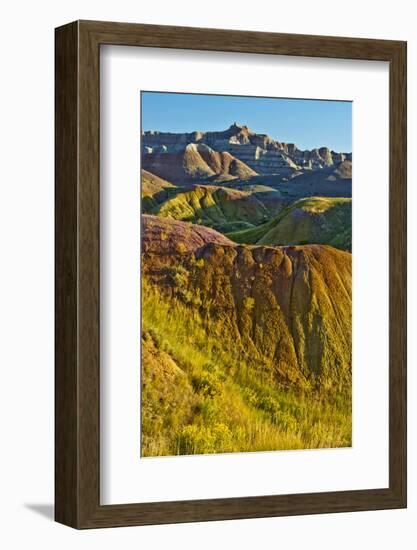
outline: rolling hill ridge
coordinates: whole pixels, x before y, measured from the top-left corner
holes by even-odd
[[[281,211],[276,217],[257,227],[239,231],[228,233],[229,238],[240,243],[266,245],[292,245],[313,243],[318,244],[328,244],[344,250],[351,250],[352,218],[352,200],[349,198],[309,197],[297,201]]]
[[[284,203],[279,193],[273,191],[269,193],[254,193],[228,188],[209,185],[195,185],[190,188],[183,188],[159,205],[153,208],[151,212],[159,216],[206,225],[224,232],[253,227],[269,219],[271,210],[278,212]]]

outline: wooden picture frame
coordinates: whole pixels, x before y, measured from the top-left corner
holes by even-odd
[[[56,29],[56,313],[56,332],[55,479],[56,484],[55,521],[77,528],[92,528],[266,517],[401,508],[406,505],[406,42],[394,41],[221,30],[105,22],[77,21]],[[389,239],[389,487],[380,489],[216,499],[115,505],[100,505],[99,490],[100,485],[99,448],[100,443],[99,264],[99,64],[100,46],[106,44],[298,56],[389,61],[390,97]]]

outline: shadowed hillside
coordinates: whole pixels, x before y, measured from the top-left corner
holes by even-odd
[[[352,179],[352,162],[348,160],[345,160],[337,165],[336,169],[329,175],[328,180],[347,179]]]
[[[253,176],[242,180],[235,180],[222,184],[227,187],[237,188],[241,190],[248,190],[253,186],[259,185],[266,186],[279,192],[287,204],[301,198],[316,196],[335,197],[346,197],[351,198],[352,194],[352,188],[351,171],[349,170],[350,162],[346,161],[341,165],[334,167],[329,167],[318,170],[300,170],[289,176],[285,176],[273,174]]]

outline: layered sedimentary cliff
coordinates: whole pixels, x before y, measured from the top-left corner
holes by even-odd
[[[326,147],[309,150],[300,150],[296,145],[277,141],[266,134],[257,134],[244,125],[233,123],[229,128],[223,131],[180,133],[173,133],[153,131],[145,131],[142,135],[142,148],[144,168],[150,169],[154,163],[157,155],[166,154],[181,155],[190,144],[205,145],[212,156],[214,152],[228,153],[258,174],[289,174],[296,170],[303,169],[319,169],[337,164],[346,160],[351,160],[351,154],[335,152]]]

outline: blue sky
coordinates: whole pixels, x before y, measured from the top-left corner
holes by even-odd
[[[338,152],[352,152],[352,103],[347,101],[307,100],[212,95],[184,94],[157,92],[142,92],[142,130],[153,130],[175,132],[183,132],[217,130],[224,130],[234,122],[245,124],[255,132],[268,134],[276,140],[296,144],[302,149],[311,149],[317,147],[326,146]]]

